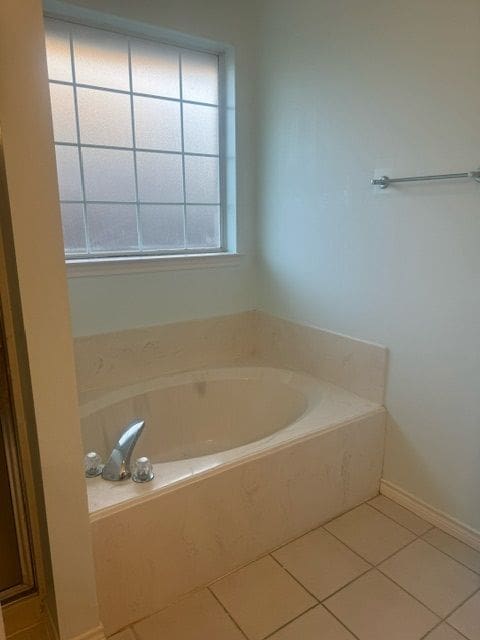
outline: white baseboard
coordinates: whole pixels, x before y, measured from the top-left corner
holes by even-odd
[[[459,521],[440,510],[433,507],[427,504],[418,498],[390,482],[385,480],[381,480],[380,487],[380,493],[408,509],[428,522],[477,550],[480,551],[480,532]]]

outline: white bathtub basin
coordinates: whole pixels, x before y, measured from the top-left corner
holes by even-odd
[[[107,392],[95,393],[82,401],[80,411],[85,452],[95,450],[106,459],[124,428],[132,419],[145,418],[146,424],[132,457],[147,456],[154,462],[155,480],[144,484],[130,482],[108,482],[99,477],[87,480],[89,504],[92,519],[101,518],[112,510],[124,509],[133,502],[142,502],[157,494],[222,471],[295,442],[309,438],[352,420],[379,412],[380,406],[328,383],[298,372],[268,367],[231,367],[222,369],[202,370],[165,376],[131,385]]]
[[[112,449],[122,431],[129,422],[139,418],[146,420],[146,427],[137,446],[138,452],[151,458],[153,462],[166,462],[207,455],[235,448],[261,439],[295,422],[306,410],[308,402],[304,391],[271,374],[260,376],[258,372],[228,369],[224,370],[196,372],[173,376],[129,389],[106,395],[100,403],[95,402],[83,408],[82,428],[86,450],[96,450],[105,458]],[[126,393],[128,397],[118,399]]]

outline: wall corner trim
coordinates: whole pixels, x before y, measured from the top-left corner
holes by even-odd
[[[380,485],[380,493],[408,509],[428,522],[480,552],[480,532],[452,517],[440,510],[429,505],[420,499],[387,480],[382,479]]]

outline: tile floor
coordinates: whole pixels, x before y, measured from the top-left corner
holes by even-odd
[[[111,640],[299,640],[480,640],[480,553],[431,525],[404,508],[382,496],[377,497],[297,539],[153,615],[116,634]]]

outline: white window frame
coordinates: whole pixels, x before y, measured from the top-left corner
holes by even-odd
[[[223,266],[235,266],[239,264],[241,256],[237,251],[236,178],[236,128],[235,99],[235,64],[234,49],[231,45],[181,33],[139,22],[129,20],[72,5],[67,5],[57,0],[44,0],[44,13],[45,17],[71,22],[98,29],[103,29],[123,35],[152,40],[163,44],[216,54],[219,58],[219,148],[220,182],[221,250],[189,251],[149,254],[78,258],[66,256],[67,277],[83,277],[164,270],[209,268]]]

